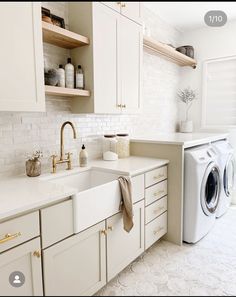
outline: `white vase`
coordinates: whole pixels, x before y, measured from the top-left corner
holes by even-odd
[[[180,128],[180,132],[185,133],[189,133],[193,132],[193,123],[190,119],[189,121],[181,121]]]

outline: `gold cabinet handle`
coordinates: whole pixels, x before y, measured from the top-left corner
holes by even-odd
[[[6,234],[4,238],[2,239],[0,239],[0,244],[2,244],[17,238],[18,237],[20,237],[22,235],[21,232],[19,232],[17,233],[12,235],[10,234]]]
[[[39,251],[34,251],[33,256],[37,257],[38,258],[42,257],[41,256],[41,252]]]
[[[122,105],[121,104],[117,104],[118,109],[119,108],[122,108]]]
[[[103,235],[107,235],[107,230],[101,230],[101,234]]]
[[[154,193],[154,195],[155,197],[161,195],[165,193],[165,191],[164,190],[160,190],[160,191]]]
[[[161,227],[153,232],[154,234],[155,235],[156,235],[165,229],[162,227]]]
[[[112,226],[108,226],[108,230],[111,231],[115,230],[114,229],[114,227]]]
[[[126,108],[126,104],[124,104],[120,107],[125,108]]]
[[[158,208],[153,211],[155,213],[153,214],[157,214],[161,212],[165,209],[164,207],[160,207]]]
[[[126,4],[125,3],[121,3],[121,7],[124,8],[126,7]]]
[[[163,174],[159,174],[158,176],[154,176],[155,181],[157,179],[159,179],[165,177],[165,175]]]

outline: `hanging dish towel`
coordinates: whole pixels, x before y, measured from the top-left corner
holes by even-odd
[[[132,189],[131,178],[122,176],[118,178],[118,180],[120,185],[121,193],[121,200],[120,209],[123,213],[123,216],[124,230],[129,233],[132,229],[134,225],[133,220],[133,208],[132,193]]]

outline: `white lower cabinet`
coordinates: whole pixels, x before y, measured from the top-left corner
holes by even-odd
[[[103,231],[105,231],[105,222],[102,222],[88,229],[57,244],[47,249],[43,252],[44,260],[44,274],[45,296],[83,296],[92,295],[106,284],[106,238]]]
[[[123,225],[123,218],[121,213],[113,216],[107,220],[107,277],[108,281],[109,281],[140,255],[144,252],[144,200],[134,205],[134,226],[132,230],[128,233],[124,230]]]
[[[40,240],[41,239],[37,238],[21,245],[1,254],[0,255],[0,296],[43,296],[42,275],[41,263],[40,250]],[[13,287],[10,283],[9,278],[12,273],[16,275],[15,280],[18,281],[17,275],[17,271],[23,274],[25,278],[25,282],[24,283],[22,277],[18,280],[23,283],[21,287]]]

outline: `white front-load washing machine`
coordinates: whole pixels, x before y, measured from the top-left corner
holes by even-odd
[[[223,141],[218,141],[212,144],[212,146],[216,152],[218,156],[218,161],[220,169],[221,175],[221,183],[222,185],[220,193],[220,198],[218,210],[216,214],[217,219],[218,218],[225,214],[227,211],[230,205],[233,192],[234,188],[235,174],[235,165],[234,150],[230,144],[227,140],[221,140]]]
[[[189,149],[185,151],[184,192],[184,210],[183,233],[183,240],[188,243],[195,243],[205,236],[210,231],[214,224],[216,219],[216,213],[218,208],[221,183],[220,182],[220,172],[215,152],[207,145]]]

